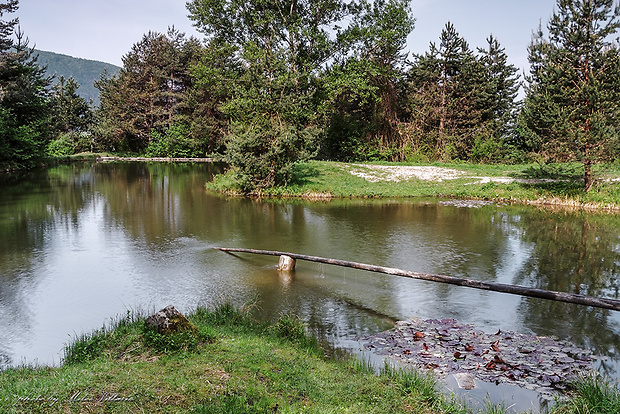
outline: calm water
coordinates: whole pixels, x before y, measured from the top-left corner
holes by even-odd
[[[620,216],[544,211],[518,206],[486,206],[479,208],[445,207],[434,201],[372,200],[337,200],[328,202],[264,201],[225,198],[206,193],[204,183],[218,167],[207,164],[112,163],[63,166],[18,177],[0,176],[0,365],[30,363],[56,364],[61,360],[63,344],[79,333],[89,332],[130,309],[159,309],[171,303],[182,311],[228,298],[239,304],[258,294],[262,318],[274,318],[287,310],[303,316],[311,328],[338,346],[355,346],[354,338],[391,328],[395,318],[453,318],[492,333],[500,329],[568,339],[608,358],[600,368],[615,379],[619,378],[620,313],[598,309],[439,284],[310,263],[299,262],[293,278],[281,278],[276,270],[277,258],[248,255],[234,256],[211,249],[216,246],[282,250],[420,271],[599,296],[618,298],[620,267]]]

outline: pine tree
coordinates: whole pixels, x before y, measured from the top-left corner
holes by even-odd
[[[479,58],[486,68],[486,87],[481,96],[482,118],[481,122],[485,125],[486,135],[476,140],[474,152],[478,150],[478,154],[472,154],[473,158],[477,160],[483,159],[489,161],[504,156],[509,156],[508,151],[514,148],[516,121],[519,105],[517,101],[517,97],[520,85],[520,78],[517,67],[508,63],[508,56],[496,37],[492,35],[487,40],[487,48],[478,48]]]
[[[190,73],[190,67],[197,60],[202,48],[195,38],[186,39],[184,34],[180,33],[172,28],[165,34],[149,32],[123,57],[123,67],[118,75],[110,78],[105,75],[94,85],[100,90],[99,123],[99,141],[109,149],[139,151],[145,151],[155,136],[159,137],[164,136],[178,124],[180,118],[191,111],[186,104],[186,96],[192,85],[193,79]]]
[[[57,83],[52,87],[50,103],[51,109],[51,122],[50,127],[52,135],[65,134],[71,132],[79,133],[87,131],[93,120],[93,114],[89,103],[82,97],[76,93],[80,86],[73,77],[66,79],[62,76],[60,76]]]
[[[429,51],[417,57],[408,74],[411,116],[409,131],[417,136],[418,141],[423,140],[424,144],[414,143],[420,147],[427,147],[433,158],[446,160],[452,158],[467,159],[477,132],[480,128],[483,118],[483,110],[481,102],[487,89],[486,81],[487,77],[484,65],[475,55],[464,38],[460,35],[449,21],[441,32],[439,45],[431,42]]]
[[[610,40],[620,27],[620,8],[613,5],[613,0],[558,0],[556,10],[547,25],[548,39],[541,28],[535,33],[528,51],[531,68],[523,116],[527,130],[537,141],[538,150],[546,157],[553,160],[568,161],[574,160],[582,162],[584,169],[584,189],[589,192],[594,182],[592,164],[605,160],[610,153],[610,149],[617,141],[618,122],[620,118],[619,57],[620,49],[617,42]]]
[[[48,92],[46,88],[50,82],[48,78],[44,76],[44,68],[40,68],[37,62],[37,57],[32,49],[28,47],[28,41],[18,27],[17,18],[8,21],[0,20],[0,167],[26,167],[34,165],[44,154],[48,138],[47,130],[48,116]],[[0,18],[6,13],[14,13],[17,9],[19,3],[15,0],[10,0],[0,5]]]

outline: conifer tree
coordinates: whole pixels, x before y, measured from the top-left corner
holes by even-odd
[[[411,117],[409,133],[417,135],[417,145],[426,147],[433,158],[444,160],[454,158],[467,159],[477,130],[480,128],[483,117],[481,102],[487,87],[485,67],[475,55],[464,38],[459,35],[452,23],[448,22],[441,32],[439,46],[432,41],[429,51],[417,57],[408,75]]]
[[[78,133],[87,131],[93,119],[93,114],[89,103],[82,97],[76,93],[80,86],[72,76],[67,79],[60,75],[57,83],[52,87],[50,103],[51,109],[51,122],[50,126],[52,134],[62,134],[72,132]]]
[[[471,154],[475,160],[492,160],[511,155],[507,152],[514,148],[516,121],[519,105],[517,101],[517,97],[520,85],[520,78],[517,67],[508,63],[508,56],[496,37],[492,35],[487,40],[487,48],[478,48],[479,58],[486,68],[485,75],[486,86],[481,96],[482,122],[485,126],[486,134],[478,138],[472,151],[478,151],[478,154]]]
[[[28,40],[19,29],[17,18],[7,21],[0,19],[0,167],[26,167],[31,166],[43,156],[48,139],[47,129],[48,117],[48,92],[46,88],[49,84],[49,79],[44,76],[44,68],[40,68],[37,62],[37,57],[28,45]],[[7,13],[14,13],[18,7],[18,0],[9,0],[0,4],[0,18]]]
[[[618,124],[620,120],[620,64],[618,43],[612,39],[620,26],[620,10],[613,0],[558,0],[556,9],[547,25],[547,38],[541,26],[534,35],[528,51],[531,68],[523,116],[526,131],[536,139],[537,149],[547,158],[553,160],[582,162],[584,169],[584,189],[589,192],[594,182],[592,167],[594,163],[605,160],[610,153],[610,148],[617,142]]]
[[[165,34],[150,32],[144,35],[123,58],[123,67],[117,76],[111,77],[104,76],[94,85],[100,90],[99,123],[99,140],[109,149],[139,151],[145,151],[155,136],[164,136],[178,124],[179,118],[189,112],[186,102],[186,94],[192,86],[193,79],[190,73],[190,66],[197,60],[202,48],[195,38],[186,39],[185,35],[172,28]]]

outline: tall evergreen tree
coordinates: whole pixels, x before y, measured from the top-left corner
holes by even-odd
[[[66,79],[62,75],[51,89],[50,100],[50,142],[47,147],[47,154],[54,156],[72,155],[78,152],[94,151],[94,142],[90,133],[90,129],[94,120],[91,105],[82,97],[76,93],[80,86],[73,77]]]
[[[172,28],[165,34],[150,32],[144,35],[141,41],[133,45],[132,49],[123,58],[124,66],[118,76],[112,77],[103,76],[95,85],[100,91],[100,103],[98,116],[100,120],[100,139],[108,144],[108,149],[144,151],[151,142],[154,134],[165,135],[175,124],[180,116],[189,112],[185,100],[187,92],[192,86],[191,66],[198,58],[201,48],[199,42],[194,38],[186,39],[184,34],[180,33]]]
[[[0,19],[0,165],[4,167],[16,167],[31,166],[43,156],[48,139],[47,131],[48,115],[48,92],[46,88],[50,82],[48,78],[44,76],[44,69],[37,64],[37,57],[32,49],[28,47],[28,41],[18,27],[18,20],[14,19],[6,21]],[[18,0],[10,0],[0,4],[0,17],[16,11],[18,7]]]
[[[51,120],[50,127],[52,135],[65,134],[71,132],[86,132],[93,120],[93,114],[89,103],[82,97],[76,93],[80,86],[73,77],[66,79],[62,76],[60,76],[57,83],[52,87],[51,92],[50,104],[51,110]]]
[[[528,50],[531,70],[523,114],[524,123],[528,132],[537,139],[538,149],[548,158],[558,160],[576,160],[582,162],[584,169],[584,189],[589,192],[594,182],[592,167],[594,163],[605,160],[610,153],[610,148],[617,142],[618,124],[620,120],[620,49],[617,42],[611,39],[620,27],[620,8],[611,0],[558,0],[556,9],[547,25],[548,39],[541,27],[535,34]]]
[[[479,138],[476,143],[482,159],[488,160],[508,154],[500,154],[514,148],[516,121],[519,106],[517,99],[520,83],[520,78],[517,67],[508,63],[508,56],[496,37],[492,35],[487,40],[487,48],[478,48],[479,57],[486,69],[486,89],[481,97],[482,117],[482,122],[486,127],[486,136]],[[476,158],[475,154],[471,155]]]
[[[441,32],[439,46],[432,41],[429,51],[417,57],[408,75],[411,113],[409,133],[417,136],[415,145],[426,148],[433,158],[442,159],[458,158],[467,159],[475,137],[482,125],[483,113],[481,102],[488,87],[485,66],[475,55],[464,38],[459,35],[452,23],[448,22]]]

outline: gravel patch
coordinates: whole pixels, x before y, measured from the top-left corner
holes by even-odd
[[[395,182],[407,181],[413,178],[429,181],[439,181],[455,179],[465,176],[465,172],[453,169],[430,166],[388,166],[361,164],[353,164],[348,167],[348,170],[351,174],[364,179],[370,182],[386,181]]]

